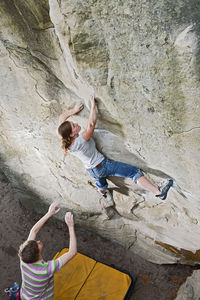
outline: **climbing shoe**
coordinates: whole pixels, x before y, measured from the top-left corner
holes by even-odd
[[[105,190],[107,191],[103,194],[102,194],[104,202],[103,204],[104,208],[110,207],[114,206],[114,203],[112,195],[110,191],[109,190]]]
[[[162,192],[158,195],[155,196],[158,197],[162,200],[165,200],[167,196],[167,194],[170,188],[173,184],[173,180],[171,177],[163,188],[160,188],[158,189]]]

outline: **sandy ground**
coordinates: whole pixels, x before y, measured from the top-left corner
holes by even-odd
[[[104,239],[91,232],[87,231],[82,228],[76,228],[78,243],[78,251],[91,257],[98,261],[111,265],[137,276],[137,281],[134,290],[130,299],[139,300],[170,300],[174,299],[180,286],[191,273],[193,268],[189,266],[177,265],[158,265],[150,263],[115,243]],[[27,238],[30,229],[39,218],[38,216],[26,211],[20,204],[15,201],[11,186],[7,179],[0,172],[0,210],[1,214],[0,223],[0,236],[1,240],[0,249],[0,264],[1,268],[0,275],[0,300],[9,298],[3,293],[5,288],[13,284],[14,281],[21,282],[19,264],[19,260],[17,254],[19,245]],[[38,238],[44,242],[44,248],[43,258],[47,260],[52,258],[56,252],[68,246],[68,236],[67,227],[54,221],[48,221],[43,228]]]

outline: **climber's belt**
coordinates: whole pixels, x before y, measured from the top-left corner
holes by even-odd
[[[96,168],[100,168],[102,165],[100,162],[97,166],[96,164]]]

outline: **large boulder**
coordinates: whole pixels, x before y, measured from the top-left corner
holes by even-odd
[[[62,206],[74,211],[78,223],[110,239],[115,240],[151,261],[158,263],[195,263],[199,261],[197,253],[200,243],[200,201],[199,197],[200,191],[199,179],[200,169],[199,107],[200,85],[199,34],[200,2],[193,0],[159,1],[67,0],[16,1],[2,0],[0,4],[0,57],[1,61],[0,76],[1,95],[0,112],[1,134],[1,166],[13,184],[16,196],[25,206],[41,212],[44,206],[56,199],[60,200]],[[102,207],[102,200],[96,190],[94,182],[89,176],[79,160],[70,155],[64,157],[57,134],[58,117],[61,112],[71,108],[78,101],[83,100],[86,108],[78,115],[72,118],[80,123],[82,127],[86,126],[89,112],[89,95],[94,91],[98,99],[98,122],[95,137],[99,150],[109,157],[136,165],[144,170],[148,178],[157,184],[162,184],[169,176],[175,180],[175,185],[170,191],[167,200],[163,202],[151,194],[140,189],[129,180],[110,178],[109,183],[113,190],[116,212],[112,219],[108,219]]]

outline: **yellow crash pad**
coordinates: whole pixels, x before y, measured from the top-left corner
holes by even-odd
[[[131,285],[132,281],[131,277],[127,274],[126,274],[104,264],[98,262],[84,255],[77,253],[77,255],[57,272],[54,277],[54,300],[70,300],[74,299],[81,300],[95,300],[99,299],[106,300],[123,300],[125,297]],[[68,251],[65,247],[61,252],[57,253],[54,259],[59,257]]]

